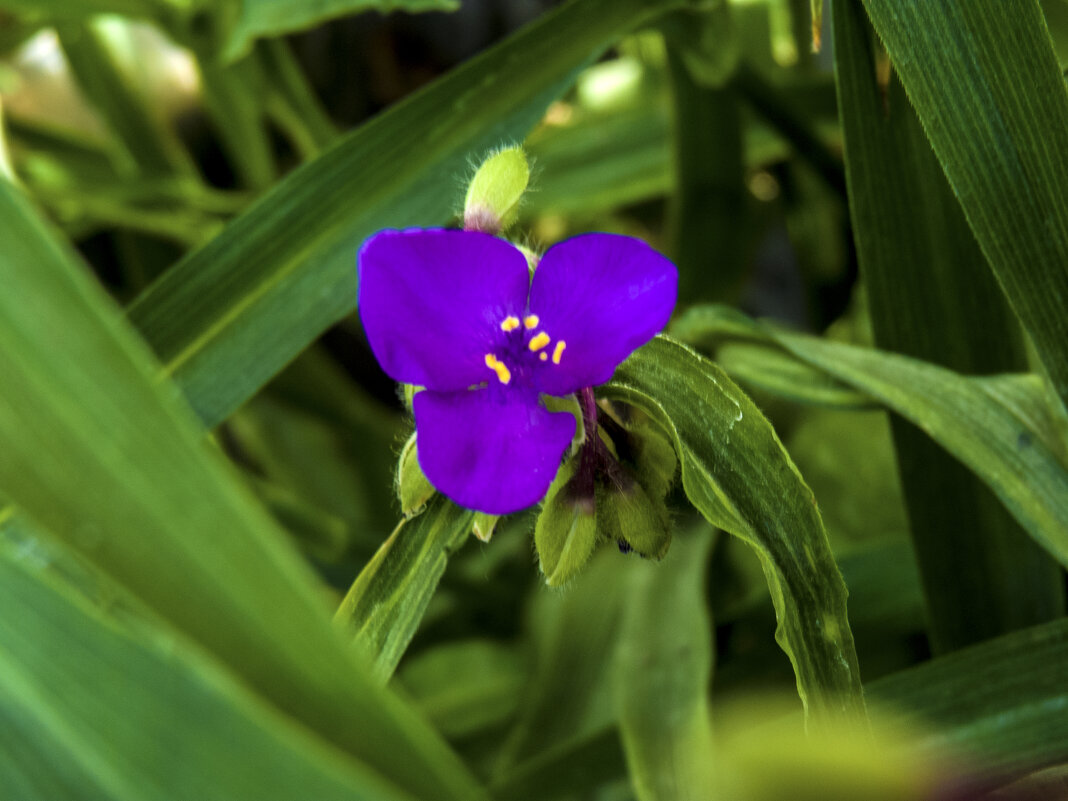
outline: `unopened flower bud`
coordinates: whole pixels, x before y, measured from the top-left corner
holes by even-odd
[[[464,214],[464,229],[496,234],[508,227],[517,217],[519,201],[529,182],[529,168],[525,155],[520,147],[510,147],[502,150],[487,158],[478,169],[469,186],[465,201]]]
[[[651,499],[639,482],[634,482],[625,489],[605,488],[597,494],[597,530],[602,539],[616,542],[621,551],[625,553],[633,551],[645,558],[660,560],[666,553],[671,541],[670,521],[664,501]]]
[[[548,494],[548,498],[540,513],[535,526],[535,543],[541,570],[548,586],[563,586],[583,568],[598,544],[596,504],[594,494],[580,491],[573,480],[573,468],[566,464],[559,472]]]
[[[419,513],[434,494],[435,490],[423,473],[418,461],[416,436],[413,432],[403,448],[398,463],[396,489],[403,515],[407,518]]]

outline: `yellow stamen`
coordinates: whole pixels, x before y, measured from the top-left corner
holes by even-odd
[[[523,321],[525,326],[528,330],[532,330],[539,325],[540,319],[537,315],[532,314],[525,317]]]
[[[528,347],[532,352],[536,352],[547,346],[552,339],[544,332],[540,332],[528,342]]]
[[[503,384],[508,384],[511,379],[511,373],[505,364],[497,359],[492,353],[485,355],[485,362],[486,366],[494,370],[499,380]]]
[[[545,352],[539,353],[539,357],[541,361],[546,361],[548,358],[548,354]]]
[[[502,322],[500,326],[503,331],[508,332],[515,330],[520,326],[520,321],[518,317],[509,315]]]
[[[556,344],[552,357],[553,364],[560,364],[562,354],[566,346],[566,342],[562,340]]]

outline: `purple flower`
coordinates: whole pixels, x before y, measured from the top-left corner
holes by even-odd
[[[639,240],[619,235],[595,233],[578,236],[553,246],[543,255],[531,280],[525,255],[510,243],[480,232],[436,229],[385,230],[368,239],[359,252],[359,308],[370,346],[386,373],[399,382],[423,386],[413,400],[420,465],[432,485],[459,505],[493,514],[505,514],[528,507],[543,498],[575,433],[575,418],[569,412],[549,412],[539,400],[541,394],[563,397],[583,388],[607,382],[620,362],[665,326],[676,301],[677,271],[670,261]]]

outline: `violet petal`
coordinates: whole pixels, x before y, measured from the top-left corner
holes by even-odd
[[[459,505],[486,513],[501,515],[519,511],[542,499],[556,474],[562,457],[575,432],[575,418],[569,413],[551,413],[539,404],[534,393],[491,389],[442,393],[428,390],[416,394],[413,401],[419,462],[426,476],[437,489]]]
[[[503,240],[482,233],[437,229],[383,230],[366,241],[358,255],[359,284],[358,309],[372,350],[385,372],[395,380],[442,391],[461,390],[493,377],[484,360],[500,337],[500,321],[523,312],[529,283],[527,262],[520,251]]]
[[[551,395],[565,395],[584,387],[608,382],[617,365],[665,326],[677,300],[677,270],[671,262],[645,243],[630,237],[601,233],[591,233],[571,238],[550,248],[541,259],[534,276],[530,292],[529,311],[539,317],[539,328],[551,339],[543,350],[553,358],[545,360],[535,379],[538,390]]]

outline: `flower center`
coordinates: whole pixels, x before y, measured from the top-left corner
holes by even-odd
[[[552,342],[550,335],[543,330],[533,332],[540,326],[540,318],[535,314],[530,314],[521,319],[513,315],[506,316],[500,324],[500,329],[507,334],[518,331],[525,340],[525,346],[514,347],[519,342],[509,343],[512,347],[506,347],[505,355],[515,368],[526,367],[516,362],[526,362],[536,354],[540,362],[547,362],[551,360],[552,364],[559,365],[566,346],[565,340],[558,340],[552,350],[551,355],[547,349]],[[512,380],[512,371],[497,353],[490,352],[485,355],[485,363],[488,368],[494,371],[501,384],[507,385]],[[528,339],[525,332],[531,332]]]

